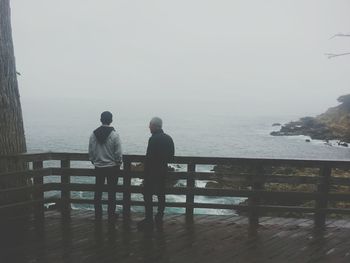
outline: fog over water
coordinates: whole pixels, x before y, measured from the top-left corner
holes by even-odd
[[[81,104],[77,107],[74,102],[69,103],[65,101],[63,106],[56,111],[55,103],[46,102],[44,109],[51,113],[50,117],[46,114],[41,115],[43,108],[37,105],[33,106],[31,111],[25,111],[25,124],[28,147],[30,151],[36,152],[47,151],[63,151],[86,152],[88,139],[92,131],[99,125],[99,113],[105,109],[111,110],[115,115],[115,119],[112,123],[120,134],[122,140],[124,154],[145,154],[147,142],[149,136],[148,123],[151,117],[159,113],[164,121],[164,130],[172,136],[175,142],[177,155],[201,156],[287,158],[338,159],[348,159],[350,155],[350,149],[343,147],[333,147],[325,145],[322,141],[305,142],[306,137],[302,136],[286,137],[278,137],[270,136],[269,133],[279,127],[272,127],[272,123],[277,122],[283,123],[297,118],[297,116],[242,116],[229,112],[224,112],[211,110],[203,111],[194,108],[190,110],[180,106],[167,111],[158,111],[157,106],[146,107],[143,111],[137,109],[131,104],[123,103],[99,104]]]
[[[308,115],[314,116],[337,104],[336,99],[341,95],[349,93],[350,75],[350,56],[329,59],[323,54],[350,52],[350,38],[342,37],[329,38],[338,33],[350,34],[350,0],[251,0],[151,0],[143,1],[121,0],[11,0],[13,33],[18,76],[28,148],[30,152],[55,151],[86,152],[89,135],[99,124],[99,113],[109,109],[115,116],[113,124],[121,136],[124,154],[145,154],[149,134],[148,123],[152,116],[163,117],[165,131],[173,137],[176,145],[176,155],[205,156],[326,159],[350,159],[350,148],[326,146],[322,141],[305,142],[306,137],[274,137],[269,135],[274,122],[284,123]],[[211,198],[196,196],[195,202],[239,203],[242,198]],[[73,198],[92,198],[92,194],[88,192],[71,192]],[[93,178],[73,178],[76,183],[93,183]],[[167,195],[168,201],[184,201],[184,196]],[[235,213],[231,210],[204,210],[204,213]],[[196,187],[203,187],[206,183],[198,181]],[[142,200],[141,195],[134,195],[135,200]],[[77,205],[78,208],[92,208],[86,205]],[[168,207],[171,212],[183,210]],[[199,165],[196,169],[212,169]],[[59,192],[51,192],[46,195],[59,195]],[[79,165],[92,166],[88,162]]]
[[[349,93],[350,74],[349,69],[350,56],[328,59],[323,53],[342,53],[350,50],[350,38],[331,38],[335,33],[350,33],[350,1],[340,0],[232,1],[182,0],[176,1],[152,0],[148,1],[44,0],[12,0],[12,22],[19,83],[29,150],[54,150],[86,151],[86,141],[92,129],[97,126],[100,112],[107,109],[116,115],[116,124],[124,141],[124,148],[126,153],[144,153],[148,136],[147,123],[153,115],[163,116],[166,131],[173,135],[178,147],[177,153],[187,155],[311,157],[318,157],[321,146],[325,157],[341,157],[347,154],[345,149],[332,148],[317,144],[304,144],[304,138],[279,138],[268,136],[273,122],[285,122],[305,116],[318,114],[335,105],[337,96]],[[304,148],[298,148],[301,142]]]

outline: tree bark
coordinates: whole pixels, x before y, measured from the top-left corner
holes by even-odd
[[[13,42],[12,38],[10,0],[0,0],[0,155],[16,154],[26,152],[26,145],[24,132],[22,112],[18,87],[17,76],[15,62]],[[28,184],[29,181],[25,178],[13,177],[0,178],[0,189],[4,189]],[[24,169],[26,166],[15,160],[0,161],[0,173],[10,171]],[[22,200],[29,197],[22,193],[20,195],[17,191],[17,194],[0,194],[0,205]]]
[[[22,112],[18,87],[16,70],[14,52],[12,37],[9,0],[0,0],[0,155],[13,154],[26,152],[26,145],[24,132]]]

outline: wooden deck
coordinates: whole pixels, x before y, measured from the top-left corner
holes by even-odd
[[[260,226],[255,234],[248,230],[248,221],[246,217],[230,216],[194,215],[194,223],[186,223],[185,216],[181,214],[166,215],[163,229],[155,229],[151,232],[141,232],[137,230],[136,223],[143,215],[133,214],[129,224],[120,217],[114,225],[109,225],[105,219],[100,224],[95,222],[93,211],[72,211],[71,221],[62,221],[61,213],[54,211],[46,212],[44,223],[36,227],[33,221],[19,225],[14,223],[15,228],[6,227],[1,233],[1,240],[0,261],[5,263],[20,262],[75,262],[148,262],[152,263],[159,262],[264,262],[350,262],[350,221],[341,220],[335,221],[327,221],[326,229],[321,232],[315,232],[312,219],[273,218],[261,217]]]

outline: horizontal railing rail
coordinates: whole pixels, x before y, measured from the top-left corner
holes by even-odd
[[[203,164],[236,164],[240,165],[247,164],[263,164],[267,166],[272,166],[276,165],[279,166],[283,165],[297,167],[313,167],[318,168],[321,166],[328,166],[334,168],[350,168],[350,160],[309,159],[290,159],[284,158],[280,159],[276,158],[260,158],[228,157],[207,157],[185,156],[175,156],[172,163],[186,164],[190,163],[194,163],[198,165]],[[89,161],[87,153],[56,152],[46,152],[44,153],[28,153],[8,155],[0,155],[0,160],[14,160],[31,162],[38,161],[59,160],[82,161]],[[129,160],[133,162],[142,162],[146,159],[144,155],[124,155],[124,160]]]
[[[350,169],[350,160],[315,160],[293,159],[241,158],[188,157],[178,156],[173,159],[171,163],[186,166],[186,171],[169,172],[168,177],[172,180],[185,180],[186,186],[166,187],[166,194],[185,196],[185,202],[166,202],[167,207],[185,208],[187,218],[192,219],[195,208],[240,210],[247,213],[251,225],[258,225],[259,217],[267,212],[293,212],[314,214],[315,226],[322,228],[325,224],[326,215],[330,213],[345,214],[350,214],[350,209],[329,207],[329,202],[350,202],[350,193],[331,191],[334,185],[346,187],[350,186],[350,178],[332,176],[332,169]],[[10,186],[0,190],[0,196],[12,193],[27,191],[31,196],[30,200],[0,205],[0,210],[4,211],[13,207],[32,205],[37,219],[44,216],[44,205],[48,203],[57,203],[64,217],[69,217],[71,204],[95,204],[93,199],[72,198],[72,191],[95,192],[95,183],[72,182],[71,178],[78,177],[95,177],[94,168],[71,168],[72,162],[88,161],[88,153],[63,153],[49,152],[34,154],[24,154],[0,156],[1,164],[12,161],[29,163],[29,170],[0,173],[0,180],[5,181],[15,177],[27,177],[29,184],[24,186]],[[145,202],[132,199],[132,194],[142,194],[144,188],[139,185],[132,185],[132,178],[143,178],[143,171],[137,171],[135,165],[144,162],[146,156],[136,155],[123,155],[123,169],[120,173],[123,183],[115,186],[116,192],[122,193],[122,200],[118,200],[117,204],[122,205],[124,215],[129,217],[132,206],[143,206]],[[234,178],[245,180],[247,187],[243,189],[223,188],[202,188],[196,187],[195,180],[221,181],[222,175],[212,172],[200,172],[196,169],[198,165],[233,165],[243,167],[250,167],[253,172],[237,174],[233,173],[225,176],[226,179],[232,177],[234,185]],[[296,175],[274,174],[268,171],[272,167],[316,168],[318,172],[314,174],[304,176]],[[241,197],[248,199],[242,204],[201,203],[195,201],[196,196],[219,197]],[[316,191],[280,191],[266,190],[266,184],[314,185]],[[300,201],[312,201],[314,206],[290,205],[277,204],[287,200]],[[60,192],[60,197],[45,198],[45,192],[56,191]],[[60,161],[59,168],[49,164],[45,165],[47,161]],[[44,178],[54,176],[61,179],[57,182],[44,180]],[[103,191],[107,191],[108,187],[104,186]],[[108,204],[108,200],[103,200],[104,204]]]

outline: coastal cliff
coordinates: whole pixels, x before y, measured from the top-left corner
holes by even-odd
[[[283,136],[304,135],[309,136],[313,139],[328,140],[338,140],[344,142],[350,142],[350,94],[338,97],[338,102],[340,102],[340,105],[330,108],[325,112],[315,117],[303,117],[297,121],[293,121],[281,126],[280,130],[278,131],[271,132],[271,135],[276,136]]]

